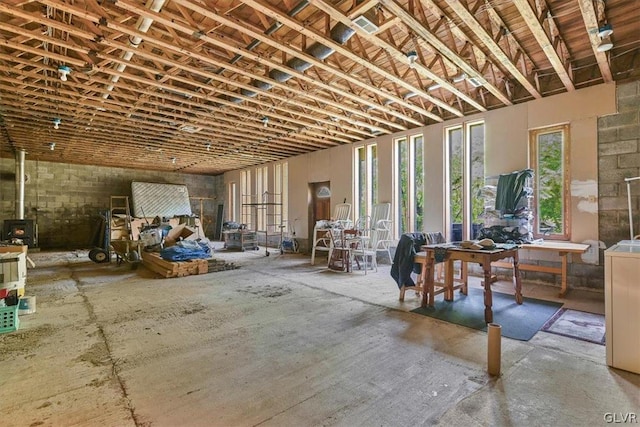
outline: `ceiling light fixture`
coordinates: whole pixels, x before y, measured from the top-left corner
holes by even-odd
[[[59,118],[55,118],[53,119],[54,129],[59,129],[59,127],[61,123],[61,119]]]
[[[58,71],[60,78],[60,80],[65,81],[67,81],[67,75],[71,73],[72,69],[69,67],[65,65],[61,65],[58,67]]]
[[[269,118],[265,116],[263,118],[262,116],[261,122],[263,123],[263,127],[267,127],[269,122]]]
[[[49,149],[52,151],[54,151],[56,143],[55,145],[55,142],[51,142],[50,144],[49,142]]]
[[[206,145],[206,151],[210,151],[211,149],[211,144],[209,143],[207,144]]]
[[[176,164],[177,160],[177,158],[173,157],[171,159],[172,164]]]
[[[407,52],[407,54],[406,54],[410,69],[415,67],[415,63],[418,58],[417,52],[414,50]]]
[[[613,44],[610,38],[611,37],[604,37],[600,42],[596,48],[597,52],[605,52],[610,50],[613,46]]]
[[[613,34],[613,30],[611,24],[606,24],[599,28],[597,34],[601,40],[595,49],[599,52],[605,52],[610,50],[613,46],[610,36]]]

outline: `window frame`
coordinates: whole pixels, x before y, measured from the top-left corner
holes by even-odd
[[[461,192],[461,219],[462,223],[461,238],[464,240],[472,238],[474,233],[473,212],[474,207],[473,184],[473,168],[472,155],[473,151],[472,128],[481,125],[483,137],[482,136],[483,153],[486,154],[487,141],[486,138],[486,131],[487,125],[485,119],[480,119],[456,124],[443,129],[444,134],[443,139],[445,159],[445,177],[444,186],[445,202],[444,206],[445,234],[447,240],[453,240],[453,224],[451,216],[452,201],[451,198],[451,166],[452,156],[450,151],[451,139],[451,132],[456,131],[460,131],[461,145],[461,170],[462,175]],[[483,182],[486,177],[486,159],[483,157]]]
[[[567,123],[556,125],[543,127],[529,130],[529,167],[534,170],[533,189],[533,194],[531,205],[533,216],[533,236],[535,239],[542,238],[549,240],[555,240],[570,241],[571,237],[571,217],[570,178],[571,174],[570,163],[570,125]],[[538,169],[538,137],[541,135],[546,135],[560,131],[562,135],[562,161],[563,167],[562,190],[563,204],[562,208],[563,212],[563,233],[545,234],[539,232],[539,215],[538,210],[539,198],[538,194],[539,188],[539,181],[540,175]]]
[[[413,230],[416,226],[417,222],[416,203],[416,194],[418,190],[422,193],[424,198],[425,163],[424,159],[425,153],[425,138],[423,133],[417,133],[396,138],[393,141],[393,175],[394,179],[393,202],[393,216],[394,226],[393,228],[394,238],[399,238],[401,234],[408,232],[420,232],[425,230]],[[400,186],[401,185],[400,146],[402,143],[406,144],[406,154],[404,160],[406,163],[407,185],[406,191],[407,203],[405,215],[401,215],[402,207],[402,198]],[[419,160],[422,166],[422,172],[421,187],[416,189],[416,141],[420,138],[422,145],[422,155]],[[420,228],[424,228],[424,201],[423,199],[422,214],[422,223]],[[410,230],[402,230],[403,218]]]
[[[378,146],[377,142],[373,142],[355,146],[353,153],[353,163],[354,167],[353,172],[353,202],[355,219],[362,217],[370,216],[373,204],[379,203],[378,187],[379,175],[379,171],[378,162],[379,164]],[[360,150],[364,150],[364,187],[363,189],[360,174],[362,170],[360,163]],[[364,209],[359,197],[364,190]],[[374,165],[373,148],[376,152]],[[375,181],[374,178],[374,168],[375,170]]]

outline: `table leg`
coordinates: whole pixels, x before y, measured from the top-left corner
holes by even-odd
[[[485,314],[485,323],[493,323],[492,302],[491,279],[491,264],[488,260],[483,263],[484,277],[484,292]]]
[[[445,298],[444,296],[445,301],[454,301],[453,281],[454,282],[453,278],[454,272],[454,262],[451,260],[447,260],[445,263],[445,275],[444,279],[445,287]]]
[[[434,306],[434,297],[433,293],[434,289],[434,261],[433,256],[428,253],[426,257],[425,262],[422,267],[422,278],[423,286],[422,307],[430,306]]]
[[[568,252],[559,252],[561,259],[561,290],[559,296],[564,297],[568,291],[567,286],[567,276],[568,262],[567,258],[568,256]]]
[[[523,297],[521,291],[521,281],[519,271],[519,258],[517,250],[513,257],[513,266],[514,284],[515,296],[517,304],[523,304]]]
[[[462,284],[460,292],[464,295],[468,295],[468,269],[467,262],[463,261],[461,261],[461,266],[460,264],[461,272],[461,278]]]

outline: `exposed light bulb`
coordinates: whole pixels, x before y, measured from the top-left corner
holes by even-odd
[[[56,144],[53,142],[52,141],[49,145],[49,149],[52,151],[54,151],[55,147]]]
[[[171,157],[172,164],[176,164],[177,160],[177,158],[173,157],[172,159]]]
[[[211,150],[211,144],[206,144],[206,150],[209,151]]]
[[[267,128],[266,127],[268,126],[269,118],[265,116],[261,119],[261,120],[263,124],[263,127]]]
[[[59,125],[61,124],[61,119],[59,118],[55,118],[53,119],[54,129],[59,129]]]

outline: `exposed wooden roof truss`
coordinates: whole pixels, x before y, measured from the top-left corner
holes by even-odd
[[[634,0],[513,0],[342,0],[5,0],[0,5],[0,154],[6,157],[23,148],[30,158],[62,162],[214,174],[431,124],[603,82],[638,79],[640,12]],[[601,52],[597,29],[609,23],[613,29],[613,49]]]

